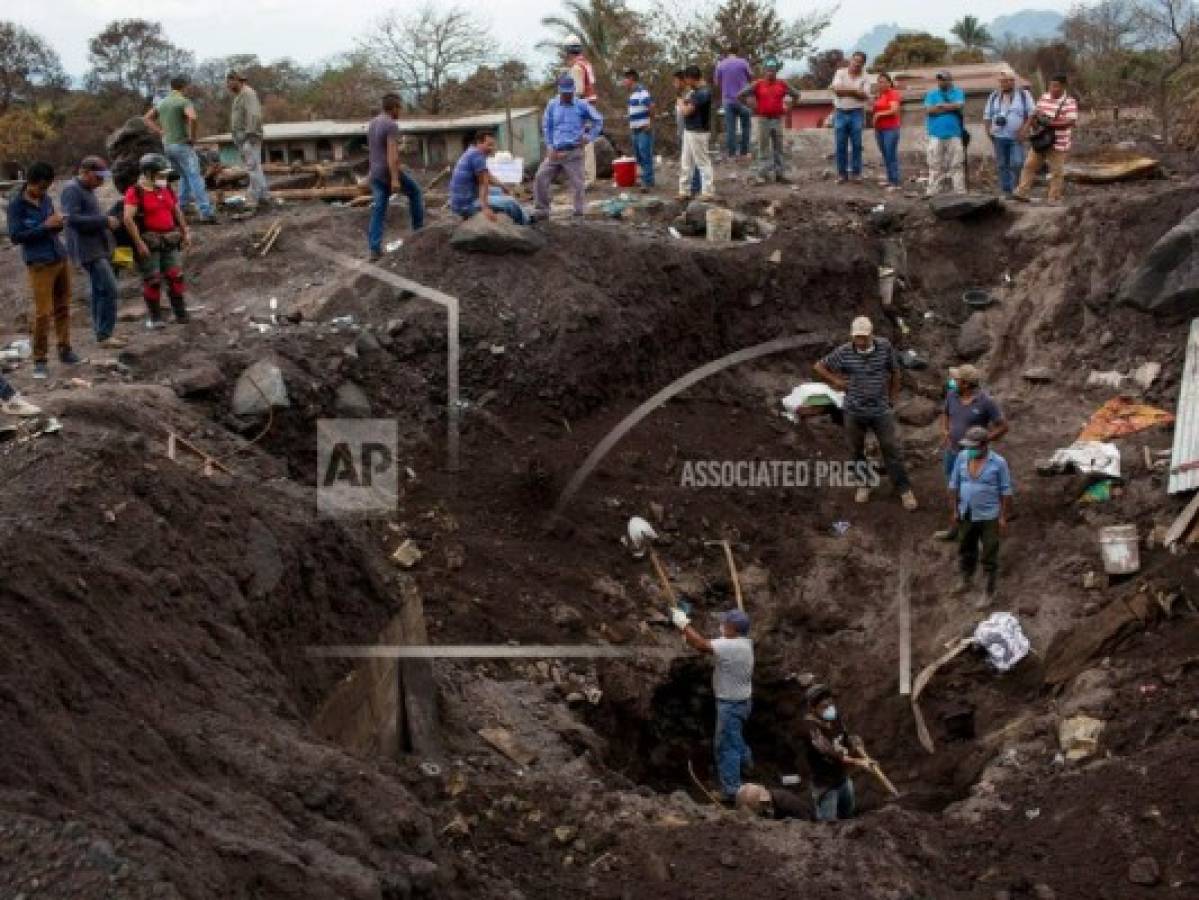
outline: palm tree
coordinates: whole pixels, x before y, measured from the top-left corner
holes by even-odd
[[[562,42],[569,34],[580,38],[585,52],[595,71],[597,82],[608,84],[612,78],[611,66],[639,25],[637,14],[625,6],[623,0],[563,0],[563,14],[542,17],[541,25],[555,34],[555,38],[538,41],[537,49],[561,52]]]
[[[964,48],[968,50],[989,48],[994,45],[994,39],[986,27],[976,16],[966,15],[952,27],[951,32],[961,43]]]

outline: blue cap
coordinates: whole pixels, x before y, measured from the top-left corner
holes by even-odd
[[[558,78],[557,85],[559,93],[564,93],[575,94],[575,83],[573,77],[568,74],[563,74]]]
[[[726,612],[721,615],[721,621],[730,625],[741,635],[747,635],[750,628],[750,620],[747,614],[739,609],[735,609]]]

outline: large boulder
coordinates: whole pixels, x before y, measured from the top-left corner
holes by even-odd
[[[535,252],[546,245],[545,235],[535,229],[518,225],[505,215],[498,215],[493,223],[480,213],[457,226],[450,239],[451,246],[462,251],[497,254],[521,253],[526,254]]]
[[[953,220],[977,217],[998,212],[1004,208],[999,198],[991,195],[946,193],[934,196],[929,201],[930,208],[936,217],[943,220]]]
[[[956,349],[959,356],[966,360],[973,360],[985,354],[991,348],[992,340],[986,317],[975,312],[962,327],[957,338]]]
[[[289,396],[281,369],[270,360],[261,360],[245,370],[239,378],[235,387],[232,405],[232,410],[235,415],[241,417],[250,417],[264,415],[272,408],[287,408],[290,404]]]
[[[618,155],[614,147],[605,135],[601,135],[593,142],[596,164],[596,177],[600,179],[609,179],[613,177],[613,162]]]
[[[1191,316],[1199,313],[1199,208],[1164,235],[1150,250],[1141,263],[1122,283],[1117,294],[1117,302],[1157,315],[1180,315]]]

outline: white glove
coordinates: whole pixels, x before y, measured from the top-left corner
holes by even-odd
[[[690,619],[682,609],[676,608],[672,608],[671,613],[671,619],[674,625],[681,631],[685,629],[690,623]]]

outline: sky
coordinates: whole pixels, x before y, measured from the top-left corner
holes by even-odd
[[[148,18],[162,22],[169,40],[195,53],[198,59],[254,52],[266,62],[287,55],[304,64],[315,63],[352,48],[355,38],[368,31],[373,20],[392,7],[411,8],[416,0],[398,5],[394,0],[352,0],[344,8],[337,4],[311,4],[287,0],[5,0],[0,6],[0,18],[11,19],[46,38],[56,49],[70,75],[81,76],[87,69],[87,40],[116,18]],[[896,21],[904,27],[946,34],[954,21],[969,13],[987,22],[1000,15],[1031,8],[1067,11],[1071,0],[959,0],[939,5],[920,4],[918,8],[881,0],[842,0],[831,24],[820,40],[822,48],[847,46],[878,23]],[[539,59],[532,46],[541,36],[540,17],[558,10],[558,0],[508,0],[500,6],[463,1],[463,5],[479,8],[498,39],[497,52],[535,62]],[[816,4],[799,0],[778,0],[778,9],[786,16],[812,10]],[[631,0],[630,6],[648,8],[647,0]]]

